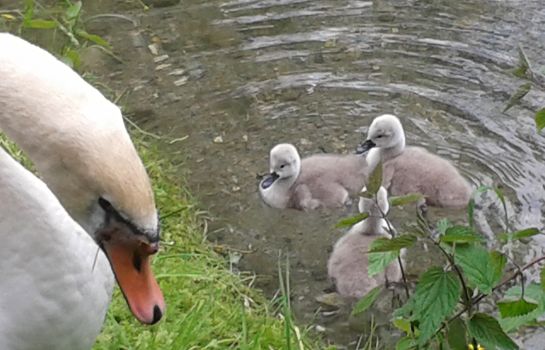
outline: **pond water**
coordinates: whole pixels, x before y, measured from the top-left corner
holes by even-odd
[[[521,103],[502,113],[511,95],[524,81],[511,74],[518,61],[517,45],[523,46],[537,75],[545,73],[545,6],[541,0],[471,1],[426,0],[398,1],[318,0],[232,0],[188,1],[148,0],[156,7],[145,11],[128,2],[95,1],[88,10],[87,28],[111,41],[119,60],[97,52],[88,51],[86,69],[101,77],[114,90],[128,92],[121,101],[126,105],[132,119],[145,129],[175,139],[165,147],[165,155],[180,164],[180,176],[186,176],[190,191],[212,218],[207,228],[210,241],[245,252],[234,268],[256,272],[256,285],[272,296],[277,289],[277,263],[280,250],[290,258],[292,299],[296,316],[302,322],[322,326],[329,341],[352,348],[360,333],[349,325],[347,313],[325,314],[316,300],[329,285],[326,276],[326,262],[333,243],[343,233],[333,225],[354,210],[305,213],[292,210],[279,211],[262,204],[257,192],[258,176],[268,171],[268,150],[278,142],[293,142],[303,155],[322,152],[352,153],[373,118],[384,113],[394,113],[402,119],[409,144],[420,145],[452,161],[474,185],[503,185],[513,228],[541,227],[545,192],[545,138],[535,132],[533,113],[545,105],[545,91],[536,84]],[[500,205],[492,199],[482,199],[476,222],[486,235],[504,229]],[[412,253],[409,273],[416,274],[434,261],[434,255],[419,249]],[[413,208],[392,212],[394,225],[401,228],[414,219]],[[431,211],[430,218],[447,216],[460,221],[464,213]],[[524,256],[529,259],[541,250],[542,242],[536,241]]]

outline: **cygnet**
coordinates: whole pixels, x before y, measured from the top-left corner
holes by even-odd
[[[468,182],[450,162],[429,152],[423,148],[411,146],[405,148],[405,134],[401,123],[397,117],[389,114],[385,114],[374,119],[369,129],[367,140],[359,147],[358,152],[363,153],[369,151],[366,158],[370,169],[374,169],[381,158],[383,162],[383,186],[389,190],[390,195],[403,195],[411,193],[419,193],[423,195],[427,205],[457,209],[466,207],[471,197],[472,189]]]
[[[347,155],[324,154],[314,155],[301,159],[297,150],[293,145],[284,143],[272,148],[270,152],[270,173],[259,183],[259,191],[265,203],[276,208],[294,208],[302,210],[311,210],[319,208],[332,208],[345,206],[350,204],[350,195],[356,195],[365,183],[367,176],[367,162],[364,156],[355,154]]]
[[[392,262],[383,272],[370,277],[368,273],[368,251],[373,241],[380,237],[390,237],[387,228],[387,224],[382,215],[388,213],[389,207],[386,188],[381,187],[377,194],[377,203],[375,200],[361,197],[359,203],[360,212],[369,214],[368,218],[356,224],[343,236],[337,241],[328,262],[328,276],[335,285],[337,291],[342,297],[359,299],[366,295],[370,290],[386,282],[400,282],[402,275],[397,260]]]

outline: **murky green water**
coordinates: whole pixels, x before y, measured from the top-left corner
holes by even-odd
[[[420,145],[453,161],[474,184],[502,184],[506,190],[513,227],[543,226],[543,203],[545,196],[545,138],[535,132],[532,112],[545,105],[544,88],[534,88],[519,105],[502,114],[508,98],[523,81],[511,74],[517,63],[517,44],[524,48],[537,72],[545,73],[545,5],[541,0],[425,1],[289,0],[177,1],[155,1],[166,6],[145,11],[125,2],[95,1],[88,12],[121,14],[127,18],[102,16],[87,22],[88,29],[109,39],[123,63],[99,54],[86,67],[110,83],[112,89],[129,92],[123,100],[135,120],[146,128],[179,140],[165,148],[168,157],[184,163],[179,174],[188,175],[189,188],[212,217],[208,237],[213,241],[247,251],[238,266],[258,273],[257,285],[272,295],[276,289],[278,250],[288,254],[292,265],[292,298],[298,319],[323,326],[330,341],[352,346],[360,334],[348,327],[347,314],[324,315],[315,299],[327,287],[326,264],[331,245],[342,233],[333,224],[349,211],[308,213],[274,210],[263,205],[258,196],[256,175],[267,171],[268,151],[277,142],[292,142],[306,155],[322,151],[351,153],[374,116],[391,112],[402,118],[409,144]],[[488,234],[503,225],[495,203],[486,202],[478,213],[478,225]],[[432,255],[418,250],[412,272],[432,263]],[[394,224],[400,228],[412,219],[412,211],[394,213]],[[541,249],[538,240],[526,258]],[[453,217],[463,217],[463,213],[439,213]]]

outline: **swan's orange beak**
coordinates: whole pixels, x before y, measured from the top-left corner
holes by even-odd
[[[102,244],[114,272],[117,281],[134,316],[141,322],[147,324],[155,324],[161,319],[165,311],[165,302],[161,291],[151,269],[151,256],[156,253],[158,249],[157,243],[151,244],[139,241],[117,240],[104,241]]]

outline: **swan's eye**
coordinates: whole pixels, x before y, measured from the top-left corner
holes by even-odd
[[[111,203],[107,200],[101,197],[98,200],[98,202],[101,208],[106,212],[110,212],[114,211],[114,209]]]

